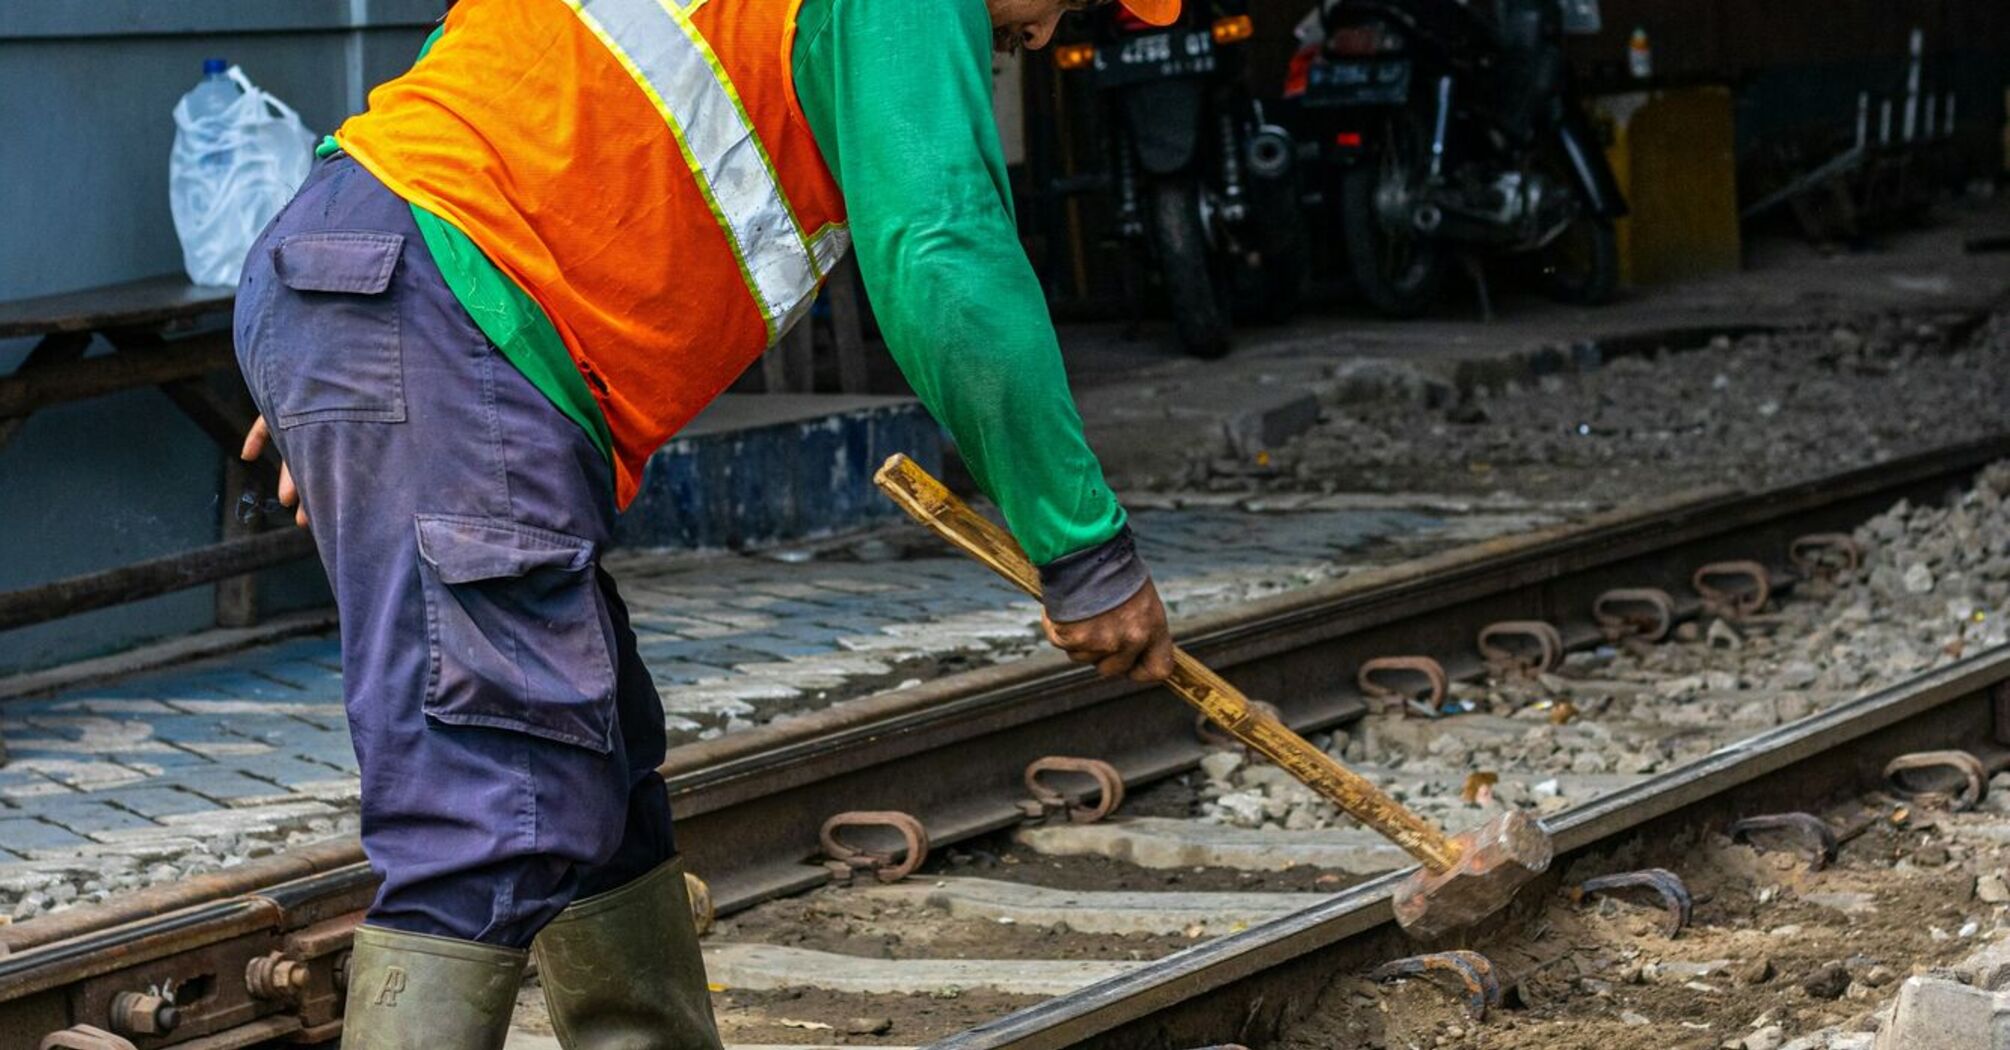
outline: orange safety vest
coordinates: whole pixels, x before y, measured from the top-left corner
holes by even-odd
[[[806,312],[821,282],[849,246],[843,202],[796,99],[790,68],[798,0],[462,0],[449,11],[445,32],[412,71],[373,90],[367,109],[336,133],[342,148],[404,199],[454,224],[545,310],[598,402],[612,434],[618,504],[632,501],[648,457],[724,389]]]

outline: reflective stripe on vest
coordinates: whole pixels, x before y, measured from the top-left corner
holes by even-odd
[[[801,112],[790,73],[797,0],[458,0],[448,13],[445,32],[423,62],[371,92],[369,110],[345,122],[337,138],[359,163],[398,195],[457,228],[545,312],[606,419],[613,444],[617,500],[624,506],[638,495],[650,455],[736,379],[807,307],[848,241],[842,195]]]
[[[703,195],[730,244],[748,288],[759,305],[771,346],[810,305],[819,282],[845,251],[849,237],[842,226],[827,227],[813,240],[800,226],[772,164],[732,84],[705,39],[674,0],[564,0],[633,78],[669,127]]]

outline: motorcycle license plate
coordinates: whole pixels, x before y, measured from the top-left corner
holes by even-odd
[[[1093,65],[1099,86],[1113,86],[1164,78],[1212,73],[1217,65],[1211,32],[1174,30],[1126,37],[1116,44],[1098,47]]]
[[[1407,101],[1411,76],[1411,63],[1406,59],[1364,59],[1318,62],[1309,67],[1304,99],[1307,106],[1339,106],[1400,104]]]

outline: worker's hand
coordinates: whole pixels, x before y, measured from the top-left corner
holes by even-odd
[[[295,509],[295,521],[298,527],[307,528],[309,523],[305,507],[300,504],[299,495],[289,470],[283,460],[280,462],[277,498],[283,506]],[[239,457],[246,462],[254,462],[262,455],[270,438],[270,432],[266,422],[260,414],[255,420],[246,437]]]
[[[1173,645],[1164,608],[1152,582],[1148,580],[1138,592],[1122,604],[1099,615],[1084,620],[1056,623],[1042,614],[1043,627],[1049,640],[1077,663],[1093,664],[1104,677],[1126,675],[1136,682],[1155,682],[1167,679],[1173,668]]]

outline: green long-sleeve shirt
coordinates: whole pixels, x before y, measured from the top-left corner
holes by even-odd
[[[1005,165],[992,113],[992,28],[984,0],[803,0],[792,58],[796,91],[817,143],[843,193],[862,275],[888,347],[915,392],[952,436],[964,461],[1037,565],[1121,545],[1102,560],[1134,561],[1121,534],[1126,520],[1083,436],[1040,285],[1018,241]],[[415,207],[422,235],[454,292],[498,349],[606,451],[608,428],[556,331],[539,306],[447,221]]]
[[[825,159],[843,192],[860,268],[887,345],[913,389],[950,432],[979,486],[999,505],[1014,533],[1037,564],[1110,540],[1125,519],[1084,439],[1041,288],[1018,239],[1006,169],[992,109],[992,26],[983,0],[805,0],[800,10],[794,56],[797,93]]]

